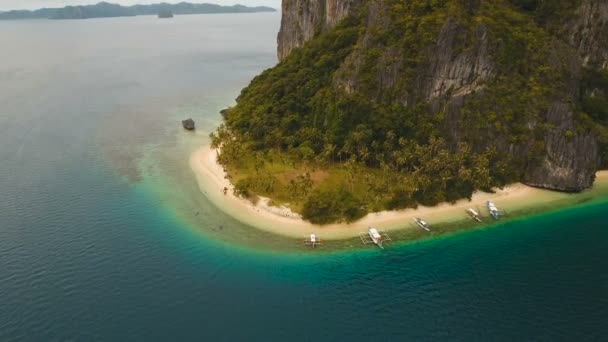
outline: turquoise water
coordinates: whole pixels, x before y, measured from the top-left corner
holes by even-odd
[[[608,231],[605,218],[608,200],[602,202],[419,243],[396,245],[383,251],[360,248],[321,254],[286,253],[295,242],[260,233],[229,218],[202,197],[187,167],[188,152],[206,140],[206,133],[219,123],[218,109],[228,105],[252,76],[274,63],[275,36],[280,18],[277,14],[180,17],[169,25],[149,18],[109,19],[78,22],[0,22],[0,46],[12,46],[0,63],[0,308],[0,341],[303,340],[603,340],[608,333]],[[193,116],[201,129],[197,135],[185,135],[176,122],[185,116]]]

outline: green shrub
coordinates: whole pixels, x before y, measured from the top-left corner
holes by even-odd
[[[316,224],[325,224],[344,221],[348,222],[352,222],[365,216],[366,212],[363,208],[363,203],[349,191],[342,187],[329,190],[316,190],[310,194],[304,204],[302,215],[304,219]]]

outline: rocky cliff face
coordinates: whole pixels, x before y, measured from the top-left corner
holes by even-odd
[[[283,60],[295,48],[301,47],[305,43],[324,30],[332,27],[341,20],[350,14],[352,9],[357,5],[363,2],[363,0],[283,0],[282,5],[282,18],[280,31],[278,37],[278,54],[279,60]]]
[[[282,0],[282,19],[280,31],[278,35],[278,52],[279,60],[286,58],[293,49],[302,46],[308,41],[325,30],[332,27],[353,12],[353,9],[357,8],[366,0]],[[575,12],[572,20],[564,24],[564,35],[569,44],[576,49],[584,65],[598,65],[603,68],[608,68],[608,2],[604,0],[582,0]],[[462,0],[471,11],[475,10],[482,0]],[[370,2],[370,8],[378,7],[381,2],[376,0]],[[441,30],[444,34],[451,31]]]
[[[434,55],[427,72],[428,77],[426,82],[421,82],[425,87],[423,96],[428,102],[441,97],[451,90],[454,97],[464,96],[482,87],[484,83],[494,75],[494,67],[488,49],[488,34],[486,26],[479,26],[474,30],[478,44],[470,51],[459,53],[454,52],[457,39],[461,34],[465,34],[464,30],[449,18],[442,27],[437,40],[437,51],[445,52]]]
[[[533,186],[555,190],[570,192],[576,192],[591,186],[595,178],[595,173],[598,163],[598,145],[593,135],[586,133],[567,136],[563,133],[572,130],[574,126],[572,109],[569,104],[557,102],[552,105],[547,114],[548,123],[556,127],[545,135],[546,155],[540,163],[527,168],[523,181],[528,184]]]
[[[278,56],[283,61],[294,48],[300,47],[320,33],[330,28],[347,16],[361,14],[356,9],[365,7],[365,32],[360,37],[353,52],[348,56],[335,75],[334,82],[336,88],[348,94],[359,93],[378,101],[390,94],[394,101],[406,106],[427,105],[429,113],[442,112],[445,116],[442,129],[454,145],[463,139],[466,131],[457,123],[463,120],[462,110],[472,101],[482,97],[488,84],[505,75],[499,70],[493,49],[501,48],[501,37],[492,37],[486,24],[463,25],[449,16],[445,18],[428,49],[427,58],[411,70],[402,50],[396,45],[378,43],[377,33],[387,28],[391,20],[391,10],[384,0],[284,0],[282,24],[278,39]],[[563,191],[580,191],[592,185],[600,159],[598,144],[593,133],[579,129],[575,120],[576,104],[580,97],[581,67],[608,68],[608,2],[604,0],[582,0],[571,19],[565,23],[549,48],[554,70],[562,68],[567,76],[564,94],[551,96],[543,112],[527,118],[529,141],[524,143],[513,142],[491,129],[485,133],[484,139],[497,145],[500,149],[499,153],[514,155],[514,159],[525,161],[533,149],[542,149],[541,158],[523,166],[522,181],[534,186]],[[541,123],[550,128],[541,139],[542,146],[538,148],[538,139],[534,140],[535,129]],[[461,0],[467,10],[474,13],[484,0]],[[403,86],[401,81],[407,72],[414,73],[410,81],[415,86]],[[364,78],[369,85],[370,69],[372,69],[373,87],[362,88]],[[375,59],[372,67],[369,62],[370,50],[374,53]],[[485,143],[481,142],[477,148],[483,148]]]
[[[582,61],[585,66],[595,66],[608,69],[608,2],[604,0],[582,0],[578,8],[575,12],[575,18],[566,25],[566,38],[571,46],[576,49]]]

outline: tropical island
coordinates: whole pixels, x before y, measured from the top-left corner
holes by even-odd
[[[302,1],[283,1],[283,18],[279,35],[279,64],[256,77],[241,93],[235,106],[222,112],[224,122],[211,136],[211,147],[220,151],[215,158],[223,168],[235,195],[255,203],[263,199],[270,205],[315,224],[354,222],[371,213],[431,206],[472,198],[474,193],[491,193],[517,183],[562,192],[580,192],[593,186],[597,170],[608,167],[608,48],[605,4],[594,0],[544,2],[529,0],[453,0],[438,2],[407,2],[392,0],[324,1],[321,7]]]
[[[246,13],[269,12],[275,12],[276,10],[272,8],[263,6],[251,7],[241,5],[225,6],[207,3],[197,4],[182,2],[175,4],[164,3],[144,5],[123,6],[106,2],[100,2],[94,5],[70,6],[66,6],[62,8],[44,8],[36,10],[17,10],[0,12],[0,20],[33,19],[51,19],[55,20],[74,19],[106,18],[111,17],[126,17],[142,15],[158,15],[164,13],[170,13],[178,15],[197,14],[230,13]]]

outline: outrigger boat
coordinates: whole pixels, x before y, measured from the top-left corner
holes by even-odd
[[[413,218],[414,222],[421,228],[429,232],[431,231],[430,229],[430,225],[425,221],[420,218]]]
[[[466,211],[469,216],[476,221],[481,223],[482,221],[479,213],[475,210],[471,208],[470,208],[466,210]]]
[[[364,245],[370,244],[374,244],[383,249],[383,244],[386,242],[392,241],[390,237],[387,232],[382,232],[373,227],[369,227],[367,233],[363,232],[359,233],[359,237]]]
[[[313,232],[306,241],[305,239],[305,244],[312,247],[313,248],[315,248],[316,245],[321,245],[322,243],[320,239],[316,237],[316,236]]]
[[[494,203],[490,201],[487,201],[487,207],[492,217],[496,220],[500,219],[499,218],[499,213],[498,209]]]
[[[368,233],[369,235],[374,244],[383,249],[383,238],[382,236],[376,228],[370,227],[369,226]]]

